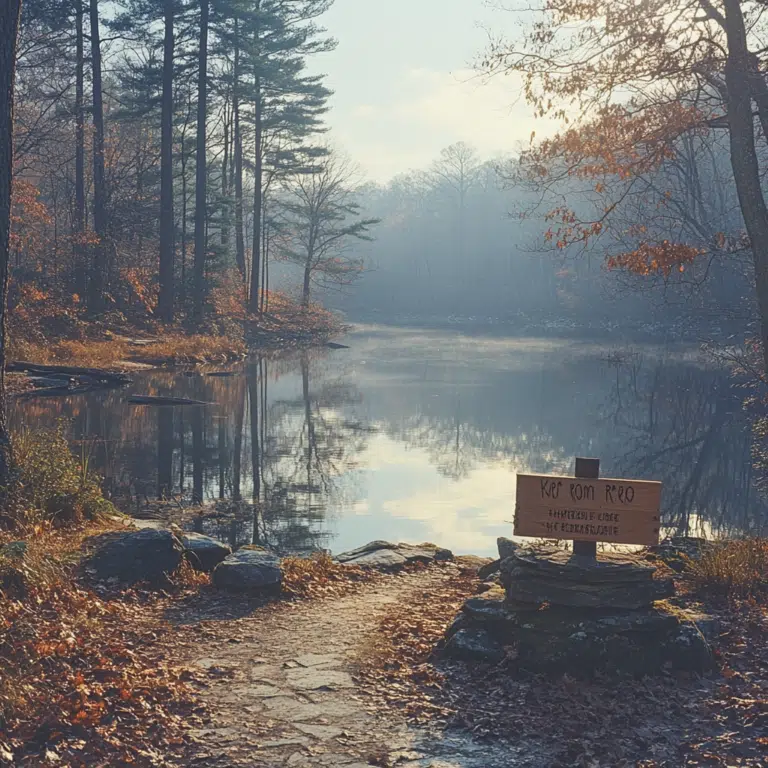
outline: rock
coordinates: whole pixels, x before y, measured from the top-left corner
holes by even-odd
[[[487,630],[476,628],[467,628],[458,630],[447,642],[444,651],[446,655],[454,658],[471,661],[481,661],[495,663],[502,661],[505,655],[503,647],[495,640]]]
[[[219,563],[232,553],[231,547],[219,541],[203,534],[190,532],[186,532],[179,537],[185,549],[185,555],[193,567],[197,570],[205,572],[212,572]]]
[[[282,579],[279,558],[273,554],[256,550],[241,549],[230,555],[216,566],[213,572],[213,584],[219,588],[235,591],[252,592],[262,592],[278,589]]]
[[[98,579],[103,580],[114,578],[122,582],[130,584],[146,581],[155,584],[164,583],[169,575],[180,565],[184,548],[181,542],[171,531],[165,530],[145,529],[123,535],[99,547],[86,563],[86,568]]]
[[[505,640],[513,640],[518,624],[518,615],[507,607],[503,600],[483,597],[469,598],[462,607],[462,613],[467,616],[470,625],[486,628],[498,639]]]
[[[501,559],[498,559],[485,564],[481,566],[478,570],[478,574],[479,578],[485,580],[497,573],[499,571]]]
[[[505,537],[497,537],[497,545],[500,561],[512,556],[515,552],[521,548],[521,545]]]
[[[587,583],[648,581],[653,578],[656,568],[650,563],[635,555],[627,553],[600,553],[596,560],[573,554],[572,552],[551,547],[531,547],[518,549],[509,559],[504,558],[502,572],[517,568],[526,570],[532,575]]]
[[[603,609],[641,609],[649,606],[654,602],[674,595],[674,585],[671,579],[658,579],[641,582],[584,584],[584,583],[525,578],[526,573],[516,570],[511,573],[507,593],[511,601],[540,605],[544,603],[565,607]]]
[[[530,603],[538,606],[547,603],[564,607],[603,609],[638,609],[650,606],[653,602],[672,596],[674,589],[673,581],[666,578],[654,578],[657,572],[654,565],[636,555],[616,553],[604,553],[596,560],[551,547],[518,549],[512,556],[500,561],[501,583],[506,587],[508,600],[514,603]]]
[[[338,555],[335,559],[342,564],[387,570],[396,570],[407,564],[418,562],[427,563],[453,559],[453,554],[448,550],[440,548],[433,544],[426,543],[418,545],[404,544],[398,544],[377,540],[358,548]]]
[[[551,608],[520,616],[516,635],[521,664],[533,670],[558,673],[565,672],[579,676],[590,675],[598,671],[607,673],[619,671],[642,675],[657,673],[666,667],[701,672],[709,670],[713,663],[711,650],[694,623],[688,620],[681,612],[662,605],[642,611],[626,611],[600,615],[559,608]]]

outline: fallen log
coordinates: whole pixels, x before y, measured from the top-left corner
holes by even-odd
[[[6,370],[12,372],[23,372],[47,375],[56,374],[90,378],[97,381],[119,385],[129,384],[133,380],[123,373],[94,368],[71,366],[41,364],[21,361],[7,363]]]
[[[60,385],[40,388],[36,389],[19,392],[12,395],[15,399],[29,399],[41,397],[65,397],[73,395],[85,394],[94,390],[92,385],[87,384],[76,386]]]
[[[197,400],[178,397],[164,396],[149,396],[133,395],[128,398],[129,403],[140,405],[169,406],[199,406],[212,405],[213,403]]]

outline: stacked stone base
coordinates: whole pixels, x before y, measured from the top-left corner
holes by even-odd
[[[714,660],[705,634],[714,629],[707,617],[672,606],[663,599],[673,596],[672,580],[660,578],[654,565],[630,555],[601,555],[596,562],[560,550],[542,547],[518,549],[500,562],[500,585],[466,602],[447,634],[446,652],[452,656],[494,662],[513,657],[522,668],[537,672],[565,673],[580,677],[619,672],[643,675],[669,670],[708,671]]]

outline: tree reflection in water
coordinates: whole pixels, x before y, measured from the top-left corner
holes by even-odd
[[[74,444],[88,440],[92,466],[104,475],[106,491],[127,509],[139,514],[151,499],[167,499],[185,507],[195,502],[218,506],[217,514],[196,525],[235,544],[256,543],[291,551],[327,547],[358,501],[370,499],[374,473],[363,471],[377,462],[382,442],[397,453],[394,464],[406,466],[418,449],[445,483],[460,485],[476,471],[567,473],[576,455],[600,456],[604,475],[663,480],[664,523],[677,532],[757,531],[766,515],[766,501],[755,488],[750,424],[730,373],[681,356],[653,353],[610,355],[590,349],[569,359],[546,352],[539,357],[519,358],[513,341],[498,361],[480,348],[477,359],[452,360],[442,347],[432,362],[402,346],[377,356],[370,346],[343,357],[312,353],[281,359],[252,358],[233,376],[157,372],[136,375],[135,393],[171,394],[215,403],[208,407],[154,408],[128,405],[125,391],[98,392],[72,398],[20,401],[11,415],[13,425],[48,426],[59,418]],[[436,481],[424,474],[418,492]]]

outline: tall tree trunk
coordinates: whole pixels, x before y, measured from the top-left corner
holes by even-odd
[[[194,278],[193,315],[198,320],[202,319],[206,297],[205,282],[206,250],[206,221],[207,217],[206,206],[207,194],[206,137],[207,101],[207,58],[209,11],[209,0],[200,0],[200,27],[198,69],[198,94],[197,117],[195,197],[194,242]]]
[[[255,35],[256,53],[257,59],[254,77],[254,192],[251,275],[250,283],[249,310],[256,315],[260,308],[260,297],[259,293],[261,264],[262,210],[263,194],[263,153],[262,140],[263,136],[262,89],[260,67],[259,38],[260,32],[257,24]],[[257,0],[255,11],[259,11],[260,2]]]
[[[83,4],[82,0],[76,0],[76,82],[75,105],[76,131],[75,164],[75,235],[82,235],[85,228],[85,153],[84,149],[85,137],[84,82],[84,67]],[[78,251],[83,247],[81,242],[76,246]]]
[[[740,0],[724,0],[728,53],[725,70],[725,75],[728,98],[728,113],[731,162],[739,201],[753,254],[757,295],[760,318],[760,331],[765,372],[768,373],[768,208],[761,188],[759,166],[755,143],[754,124],[750,83],[750,63],[745,26]]]
[[[0,488],[7,488],[10,484],[12,471],[11,464],[10,440],[7,427],[5,402],[6,311],[9,264],[11,189],[13,170],[13,104],[17,40],[22,0],[1,0],[0,5]]]
[[[234,149],[235,173],[235,223],[236,245],[236,262],[244,281],[246,276],[245,253],[245,242],[243,224],[243,169],[242,138],[240,120],[240,110],[239,91],[241,74],[239,40],[239,28],[238,19],[235,17],[234,38],[233,95]]]
[[[304,269],[304,275],[302,295],[302,306],[307,307],[310,299],[311,281],[311,268],[309,259],[308,259]]]
[[[174,82],[173,77],[174,43],[174,0],[164,0],[164,33],[161,128],[161,178],[160,223],[158,315],[163,321],[172,322],[174,317],[174,232],[175,228],[173,186],[173,98]]]
[[[229,110],[228,97],[227,97],[223,111],[223,151],[221,175],[221,192],[222,198],[220,240],[222,246],[226,247],[229,241],[229,201],[228,172],[230,159],[231,137],[231,114]]]
[[[103,311],[105,286],[107,245],[107,220],[106,197],[104,123],[100,38],[98,0],[90,0],[90,20],[93,102],[93,182],[94,204],[94,230],[99,241],[94,245],[89,287],[89,310],[93,315]]]
[[[257,375],[251,375],[248,380],[249,402],[251,449],[252,475],[253,487],[252,497],[254,505],[258,505],[260,500],[261,492],[261,460],[259,416],[259,392],[258,385],[259,383]]]

